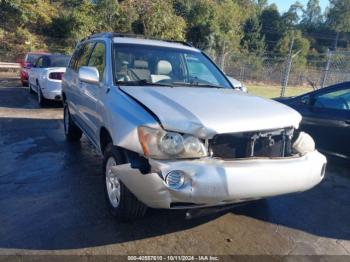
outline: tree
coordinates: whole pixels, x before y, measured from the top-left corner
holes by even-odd
[[[298,53],[298,55],[294,58],[293,63],[298,65],[299,69],[300,68],[306,65],[306,57],[308,53],[310,48],[310,44],[309,40],[302,36],[302,32],[299,30],[290,30],[286,32],[285,32],[283,36],[279,42],[277,43],[275,51],[279,53],[281,55],[285,57],[288,55],[291,43],[293,38],[294,38],[294,42],[292,52],[294,54]]]
[[[241,38],[242,37],[241,30],[241,26],[244,20],[244,15],[238,4],[237,4],[231,0],[221,0],[215,5],[216,15],[216,31],[214,35],[214,47],[216,51],[217,59],[219,65],[222,70],[224,70],[225,60],[228,54],[235,50],[239,50]]]
[[[257,0],[257,5],[259,13],[261,13],[264,9],[268,7],[268,0]]]
[[[184,40],[185,36],[186,23],[182,17],[175,15],[171,0],[128,0],[135,10],[138,17],[134,24],[134,30],[138,33],[144,34],[146,36],[151,37],[155,37],[165,39],[169,39]]]
[[[261,24],[257,16],[253,16],[253,17],[247,19],[247,20],[244,25],[243,30],[244,35],[241,41],[241,46],[246,50],[251,53],[253,53],[257,55],[260,55],[264,53],[265,49],[265,39],[264,37],[261,33]]]
[[[327,24],[329,24],[332,29],[338,32],[350,32],[350,0],[330,0],[330,6],[327,17]]]
[[[42,29],[50,24],[52,19],[55,15],[56,11],[48,1],[42,0],[21,1],[19,0],[1,0],[0,5],[0,23],[5,30],[13,32],[19,27],[24,27],[28,30],[34,32],[42,32]]]
[[[52,19],[52,23],[51,24],[46,31],[48,35],[53,37],[66,39],[68,38],[75,42],[79,41],[83,38],[89,35],[96,30],[96,24],[94,19],[95,15],[94,10],[94,6],[90,0],[67,0],[62,2],[62,7],[58,15]]]
[[[197,0],[199,1],[194,1],[190,9],[186,18],[188,22],[187,27],[186,37],[188,41],[198,48],[207,49],[211,47],[213,43],[213,36],[216,30],[216,14],[215,9],[214,2],[209,0]]]
[[[304,26],[306,26],[308,28],[314,27],[321,24],[323,22],[323,18],[320,5],[319,0],[309,0],[307,4],[306,10],[303,13],[301,24]]]
[[[282,36],[284,31],[285,31],[285,25],[280,14],[276,5],[272,4],[266,8],[261,12],[260,19],[262,27],[261,31],[265,38],[267,49],[269,51],[273,51],[275,47],[277,42],[279,41]]]
[[[298,1],[291,5],[287,12],[283,14],[282,19],[287,27],[295,26],[299,21],[300,19],[299,13],[302,13],[303,11],[303,5]]]
[[[97,0],[96,3],[95,9],[96,23],[97,24],[96,29],[98,31],[117,31],[118,26],[119,14],[119,8],[118,1],[116,0]]]

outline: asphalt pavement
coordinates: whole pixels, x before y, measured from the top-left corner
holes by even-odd
[[[134,222],[119,223],[109,214],[103,192],[104,183],[102,175],[101,158],[84,136],[80,143],[72,144],[65,141],[62,122],[62,106],[57,103],[51,103],[43,109],[38,106],[35,95],[29,93],[28,88],[21,87],[18,81],[2,79],[0,83],[0,255],[11,254],[102,254],[106,255],[117,254],[164,254],[216,254],[272,254],[276,255],[299,254],[307,254],[350,255],[350,173],[348,168],[334,161],[328,166],[326,179],[318,186],[310,191],[277,197],[224,210],[205,209],[192,213],[192,219],[185,219],[186,211],[150,210],[145,218]]]

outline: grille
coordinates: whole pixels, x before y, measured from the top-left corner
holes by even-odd
[[[229,134],[224,134],[216,135],[213,139],[209,140],[209,151],[211,156],[214,157],[228,159],[259,157],[267,157],[271,158],[276,157],[287,157],[292,155],[292,141],[294,132],[293,128],[286,128],[284,129],[270,130]]]

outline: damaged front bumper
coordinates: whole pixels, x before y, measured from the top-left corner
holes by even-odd
[[[322,181],[325,171],[326,159],[320,152],[315,151],[299,157],[272,159],[251,159],[228,161],[212,158],[189,160],[166,161],[162,160],[150,160],[151,172],[147,174],[142,174],[139,169],[132,168],[130,164],[119,165],[113,168],[113,172],[140,201],[153,208],[190,208],[221,205],[246,201],[284,194],[308,190]],[[167,174],[175,170],[183,171],[184,177],[184,184],[178,189],[171,188],[165,183],[164,179]]]

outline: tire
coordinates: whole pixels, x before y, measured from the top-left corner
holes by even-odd
[[[47,101],[43,95],[43,94],[39,85],[38,84],[37,91],[38,103],[40,106],[44,106],[45,105]]]
[[[73,119],[71,117],[68,106],[65,102],[64,105],[64,118],[63,120],[64,124],[64,128],[65,136],[68,141],[78,141],[80,140],[82,136],[82,132],[79,127],[75,124]]]
[[[147,210],[147,206],[138,200],[119,179],[112,175],[111,171],[111,167],[116,165],[125,163],[126,162],[120,150],[114,146],[111,143],[106,146],[104,153],[103,166],[103,170],[105,185],[105,193],[110,212],[114,216],[121,221],[128,221],[133,220],[144,217]]]
[[[32,94],[35,92],[33,90],[31,84],[28,84],[29,88],[29,93]]]

